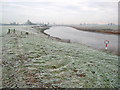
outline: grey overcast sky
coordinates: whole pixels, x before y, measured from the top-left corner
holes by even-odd
[[[117,24],[118,20],[118,1],[116,0],[104,0],[99,1],[95,0],[29,0],[31,1],[25,0],[5,0],[0,3],[2,7],[0,7],[0,11],[2,15],[2,20],[0,20],[0,23],[5,23],[16,22],[23,23],[27,21],[28,19],[32,21],[32,22],[43,23],[41,22],[47,23],[47,22],[51,23],[62,24],[72,24],[89,23],[98,23],[100,24],[109,23],[111,22]]]

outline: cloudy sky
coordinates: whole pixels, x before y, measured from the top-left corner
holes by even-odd
[[[89,23],[98,23],[102,24],[105,23],[109,23],[111,22],[117,24],[118,20],[118,1],[116,0],[106,0],[99,2],[95,0],[91,0],[93,1],[91,2],[87,0],[81,1],[83,0],[38,0],[29,0],[31,1],[23,0],[19,1],[15,0],[3,0],[5,1],[1,1],[2,7],[0,7],[0,11],[2,15],[2,20],[0,20],[0,23],[5,23],[16,22],[23,23],[27,21],[28,19],[34,22],[43,23],[41,22],[47,23],[47,22],[59,24],[72,24]]]

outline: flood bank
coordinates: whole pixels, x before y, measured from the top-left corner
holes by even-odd
[[[43,34],[38,30],[33,29],[33,32],[38,32],[38,34],[29,32],[29,34],[24,36],[24,34],[21,35],[20,32],[16,32],[16,33],[15,37],[11,32],[10,34],[6,34],[2,40],[2,88],[97,88],[118,88],[118,56],[95,50],[84,45],[73,43],[69,44],[69,43],[58,42],[57,40],[54,40]],[[28,28],[27,31],[28,31],[32,28]]]
[[[91,32],[103,33],[110,34],[120,35],[120,30],[116,30],[108,29],[86,29],[79,27],[73,26],[69,26],[78,30]]]

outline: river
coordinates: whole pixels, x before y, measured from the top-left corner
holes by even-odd
[[[118,54],[118,35],[108,34],[99,33],[93,32],[81,31],[70,27],[62,26],[56,26],[52,27],[44,32],[50,35],[50,36],[57,37],[63,39],[68,39],[73,43],[79,43],[84,44],[91,47],[95,49],[103,50],[104,52],[105,48],[105,44],[104,41],[107,40],[109,41],[108,48],[107,50],[115,54]]]

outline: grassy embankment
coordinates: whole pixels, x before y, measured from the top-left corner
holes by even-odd
[[[115,30],[109,26],[106,28],[104,28],[104,26],[99,27],[101,26],[97,26],[99,28],[95,28],[97,27],[95,26],[69,26],[78,30],[84,31],[95,32],[103,33],[112,34],[116,34],[120,35],[120,30],[116,29],[118,30]],[[117,26],[116,25],[116,27],[117,27]]]
[[[110,54],[96,50],[94,50],[86,46],[80,44],[68,43],[60,42],[52,39],[55,39],[47,36],[46,36],[40,32],[36,35],[37,34],[20,35],[20,32],[16,32],[16,34],[7,34],[3,36],[3,45],[2,49],[3,63],[3,68],[2,73],[3,73],[2,77],[3,81],[3,86],[4,88],[9,87],[30,88],[37,87],[37,88],[50,87],[56,88],[63,87],[63,88],[88,87],[88,88],[93,87],[103,88],[107,87],[111,88],[118,87],[118,56]],[[40,29],[43,30],[45,29]]]

